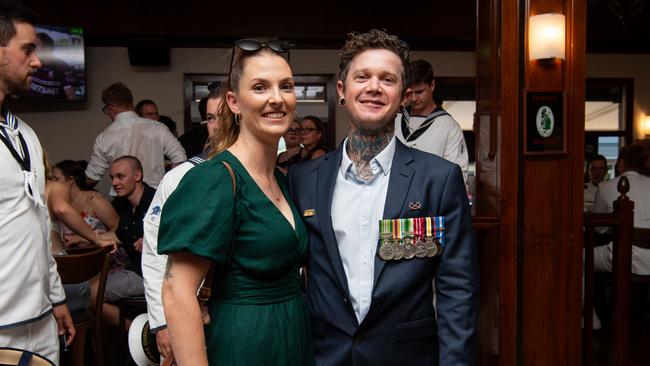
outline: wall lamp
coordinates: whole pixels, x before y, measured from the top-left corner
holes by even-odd
[[[529,59],[534,60],[555,59],[553,58],[565,59],[565,15],[554,13],[548,13],[531,16],[529,19]]]

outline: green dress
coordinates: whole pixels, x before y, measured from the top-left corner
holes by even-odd
[[[185,251],[210,259],[216,264],[212,296],[209,303],[211,322],[205,330],[208,357],[210,365],[246,366],[261,365],[309,366],[314,364],[312,336],[305,299],[300,287],[299,266],[306,261],[308,236],[300,215],[290,200],[281,174],[276,170],[276,179],[290,205],[295,223],[295,230],[282,214],[264,194],[236,157],[227,150],[212,159],[190,170],[166,202],[161,219],[158,250],[162,254]],[[236,193],[233,197],[231,176],[222,161],[228,162],[234,171],[236,179]]]

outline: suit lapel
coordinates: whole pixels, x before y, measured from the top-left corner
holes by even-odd
[[[342,157],[342,148],[345,144],[341,144],[336,153],[326,156],[323,162],[318,166],[316,179],[317,185],[317,208],[319,224],[324,243],[341,290],[349,297],[349,289],[339,250],[338,245],[334,232],[331,219],[331,206],[336,179],[338,174]]]
[[[399,140],[397,140],[395,153],[392,164],[384,210],[383,218],[388,219],[399,218],[406,199],[407,194],[410,186],[414,171],[408,164],[413,161],[412,155],[408,148],[403,145]],[[378,256],[375,256],[374,287],[377,287],[377,281],[383,269],[386,262]],[[377,248],[377,253],[379,252],[379,248]]]

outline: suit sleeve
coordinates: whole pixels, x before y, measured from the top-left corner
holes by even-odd
[[[445,245],[435,278],[436,285],[439,347],[439,365],[474,365],[474,347],[476,327],[478,318],[479,279],[477,258],[470,209],[460,168],[455,165],[448,176],[444,187],[441,201],[440,212],[445,218]]]

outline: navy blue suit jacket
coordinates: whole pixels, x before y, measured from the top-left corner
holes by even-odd
[[[479,279],[470,210],[460,167],[436,156],[409,148],[398,141],[390,174],[384,213],[384,219],[415,217],[445,216],[446,245],[440,257],[394,261],[384,261],[377,255],[375,259],[375,280],[369,312],[359,325],[350,301],[348,285],[331,221],[331,201],[343,151],[343,144],[336,150],[318,159],[291,167],[288,176],[288,186],[299,212],[314,209],[314,216],[303,217],[309,232],[310,250],[307,292],[315,346],[316,362],[317,366],[386,365],[406,366],[433,365],[456,366],[473,364],[475,329],[477,323]],[[434,313],[432,282],[435,278],[437,295],[437,320]],[[421,202],[421,209],[409,210],[410,202]]]

